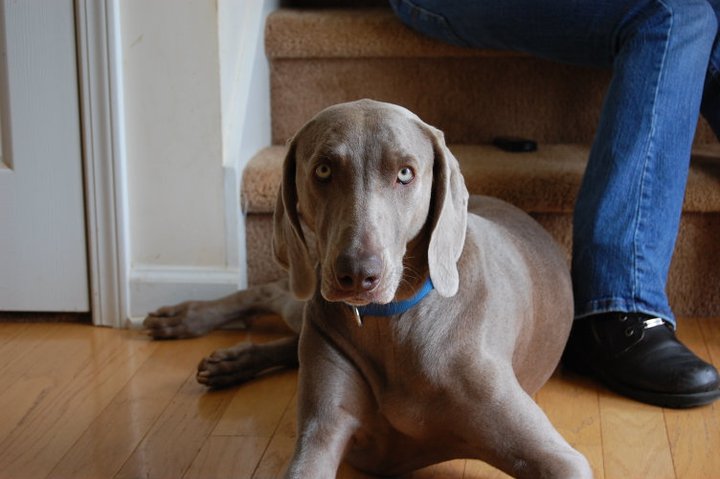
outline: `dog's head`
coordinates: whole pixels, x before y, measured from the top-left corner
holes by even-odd
[[[459,284],[457,265],[465,240],[468,194],[456,159],[446,147],[442,132],[426,124],[408,110],[395,105],[367,100],[333,106],[322,111],[299,131],[291,142],[283,167],[283,179],[275,210],[273,248],[276,260],[289,271],[291,291],[300,299],[308,299],[314,294],[319,271],[321,295],[328,301],[340,301],[357,306],[372,303],[382,304],[411,296],[429,274],[438,293],[447,297],[456,294]],[[309,250],[305,232],[313,235],[313,251]]]

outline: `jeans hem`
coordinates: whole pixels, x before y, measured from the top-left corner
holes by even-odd
[[[675,316],[669,309],[661,308],[648,307],[623,298],[608,298],[604,299],[591,301],[580,307],[576,307],[575,320],[586,318],[598,314],[618,312],[625,313],[640,313],[649,315],[655,317],[660,317],[668,323],[675,329],[677,324]]]

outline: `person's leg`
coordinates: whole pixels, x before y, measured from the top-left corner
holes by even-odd
[[[688,407],[708,403],[720,397],[718,372],[678,342],[669,327],[664,327],[659,317],[675,328],[675,320],[666,296],[666,281],[679,225],[691,150],[711,49],[717,30],[717,19],[709,4],[701,1],[663,0],[652,3],[618,31],[618,50],[613,65],[613,75],[574,214],[573,277],[577,317],[589,319],[575,323],[564,361],[567,365],[591,370],[616,391],[642,401],[668,407]]]
[[[674,318],[665,294],[666,281],[679,223],[691,151],[711,46],[715,36],[717,21],[710,7],[704,2],[666,0],[652,3],[640,14],[618,32],[618,48],[611,81],[587,169],[575,209],[573,265],[577,317],[604,312],[639,312],[661,317],[674,323]]]
[[[705,1],[644,0],[628,6],[627,2],[540,2],[529,0],[498,2],[463,2],[455,0],[390,0],[400,17],[410,26],[441,40],[465,46],[519,50],[565,62],[613,66],[613,75],[575,213],[573,272],[577,318],[593,317],[579,321],[569,348],[576,350],[570,362],[590,362],[609,383],[617,382],[613,376],[619,368],[627,373],[621,377],[632,384],[621,392],[648,402],[685,406],[709,401],[718,396],[718,373],[675,340],[674,334],[668,327],[644,329],[663,322],[646,322],[647,315],[658,316],[674,326],[674,318],[665,294],[665,283],[679,221],[691,147],[710,50],[718,21]],[[672,383],[668,384],[655,370],[671,371]],[[597,315],[609,312],[623,313],[611,318]],[[638,355],[651,359],[639,365]],[[625,313],[637,313],[630,318],[631,328]],[[647,387],[654,391],[649,397],[645,394]],[[656,349],[669,353],[658,356]]]

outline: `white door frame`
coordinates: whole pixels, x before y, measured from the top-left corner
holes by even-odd
[[[131,318],[131,243],[129,239],[127,168],[124,113],[120,0],[75,0],[83,148],[90,298],[94,325],[127,327]],[[255,65],[262,48],[253,42],[261,35],[262,19],[279,4],[278,0],[261,0],[262,8],[252,5],[233,5],[234,0],[226,0],[218,5],[222,13],[244,21],[239,44],[248,46],[245,56],[255,60],[242,66],[252,72],[252,82],[240,86],[240,97],[232,100],[252,109],[255,122],[260,114],[262,127],[250,127],[243,121],[233,123],[234,129],[225,135],[237,135],[223,146],[233,154],[223,160],[226,171],[226,214],[228,218],[227,249],[229,262],[242,271],[245,264],[242,221],[239,209],[239,178],[249,151],[263,146],[256,143],[270,140],[269,125],[269,86],[265,70]],[[248,112],[241,110],[230,113],[231,118],[248,116]],[[238,154],[242,160],[237,164],[233,159]],[[245,280],[242,273],[239,286],[244,286]],[[253,97],[261,104],[249,103]]]
[[[93,324],[102,326],[125,327],[128,316],[128,265],[129,251],[127,211],[126,165],[124,133],[123,91],[121,62],[122,56],[118,0],[75,0],[80,98],[83,139],[83,160],[85,175],[85,191],[90,295]]]

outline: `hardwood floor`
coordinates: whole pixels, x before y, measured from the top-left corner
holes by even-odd
[[[209,391],[195,382],[194,367],[205,354],[242,340],[267,341],[281,335],[271,322],[249,332],[222,331],[194,340],[152,342],[137,331],[104,329],[82,324],[0,323],[0,479],[52,478],[277,478],[282,472],[294,446],[296,372],[280,372],[239,387],[220,391]],[[666,410],[636,403],[609,393],[588,380],[559,371],[535,397],[560,432],[591,461],[597,478],[720,478],[720,404],[687,411]],[[720,367],[720,319],[681,319],[679,336],[701,356]],[[493,478],[508,477],[478,461],[457,460],[421,470],[409,478]],[[368,477],[343,465],[338,478],[357,479]]]

